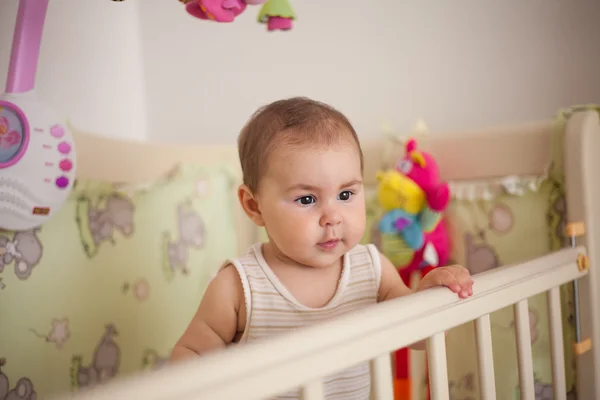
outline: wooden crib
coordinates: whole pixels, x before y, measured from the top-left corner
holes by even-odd
[[[592,177],[600,171],[600,124],[597,112],[583,111],[574,114],[568,121],[563,146],[567,199],[568,229],[573,239],[570,247],[524,263],[500,267],[475,276],[474,295],[469,300],[460,300],[444,288],[438,288],[374,306],[356,313],[262,343],[236,347],[182,364],[116,381],[95,389],[68,396],[75,399],[100,400],[129,399],[162,400],[170,399],[189,400],[263,399],[302,386],[305,400],[324,399],[321,378],[339,370],[369,359],[372,365],[373,399],[393,399],[390,352],[422,339],[427,339],[429,374],[432,400],[450,399],[446,362],[445,331],[470,321],[475,321],[481,399],[496,399],[490,319],[490,312],[512,305],[514,309],[521,400],[535,399],[527,298],[546,291],[548,295],[554,399],[566,400],[566,389],[559,285],[578,280],[578,311],[580,318],[581,343],[575,343],[577,356],[577,393],[579,399],[600,399],[600,337],[599,298],[600,280],[595,262],[599,259],[600,229],[600,179]],[[551,151],[552,123],[548,121],[476,133],[449,134],[423,137],[424,146],[437,157],[444,179],[454,181],[516,175],[540,175],[548,167]],[[139,182],[154,178],[179,162],[201,162],[226,161],[237,167],[236,151],[230,147],[186,147],[122,142],[79,133],[77,137],[80,176],[130,182]],[[374,179],[376,169],[386,146],[379,142],[366,142],[364,146],[366,163],[365,180]],[[238,230],[241,235],[240,252],[257,239],[256,231],[238,209]]]

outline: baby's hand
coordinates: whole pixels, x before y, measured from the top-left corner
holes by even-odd
[[[436,268],[427,274],[420,282],[418,288],[418,292],[430,288],[440,286],[446,286],[453,292],[458,294],[460,298],[466,298],[472,295],[473,291],[472,287],[474,282],[467,269],[459,265],[451,265],[453,266],[440,267]]]

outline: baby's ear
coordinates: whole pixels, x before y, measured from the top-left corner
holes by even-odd
[[[238,198],[241,206],[248,217],[257,225],[262,227],[265,226],[264,220],[260,211],[259,205],[257,200],[253,193],[247,185],[242,184],[238,189]]]

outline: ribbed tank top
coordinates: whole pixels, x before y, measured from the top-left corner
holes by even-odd
[[[299,303],[280,281],[265,261],[262,252],[262,244],[258,243],[252,246],[244,256],[230,260],[223,265],[230,264],[234,265],[242,281],[246,310],[246,318],[245,329],[239,343],[246,343],[284,333],[320,322],[376,303],[381,279],[381,268],[379,254],[374,245],[357,245],[343,256],[343,265],[340,280],[335,294],[328,304],[320,308],[311,308]],[[349,368],[324,379],[325,396],[329,400],[365,400],[370,398],[370,370],[368,362]],[[301,399],[300,389],[275,397],[275,399]]]

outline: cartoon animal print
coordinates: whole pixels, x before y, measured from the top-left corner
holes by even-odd
[[[102,337],[96,347],[92,361],[88,367],[82,365],[83,356],[77,355],[72,358],[71,372],[71,381],[73,389],[82,388],[91,388],[107,382],[118,375],[120,363],[120,348],[114,340],[118,333],[113,324],[108,324]]]
[[[535,400],[554,400],[553,388],[551,383],[545,383],[541,382],[538,378],[534,378],[534,386]],[[576,394],[574,389],[567,393],[567,400],[576,400],[577,398]],[[516,390],[516,394],[515,398],[520,400],[520,394],[519,387],[517,384]]]
[[[143,278],[138,279],[132,284],[125,282],[122,287],[123,294],[128,294],[131,290],[135,298],[140,301],[144,301],[148,299],[150,295],[150,286],[148,281]]]
[[[6,365],[6,361],[4,358],[0,358],[0,400],[36,400],[37,396],[32,381],[26,377],[22,377],[18,379],[14,388],[10,390],[10,383],[6,374],[1,369]]]
[[[53,319],[51,323],[51,329],[47,335],[44,335],[39,333],[33,329],[30,329],[37,337],[45,339],[46,342],[51,343],[55,343],[57,349],[61,349],[70,337],[69,322],[67,318],[61,319]]]
[[[565,242],[566,236],[565,230],[566,228],[566,201],[564,196],[558,196],[554,201],[551,206],[552,210],[555,214],[556,221],[554,229],[555,234],[559,241],[563,243]]]
[[[494,249],[490,245],[483,243],[475,243],[474,235],[470,233],[466,233],[464,236],[466,268],[470,271],[472,275],[487,271],[500,266],[500,262],[497,254]],[[485,239],[485,235],[482,230],[478,235],[483,242]]]
[[[184,203],[177,206],[177,220],[179,237],[177,241],[172,242],[168,231],[163,234],[164,251],[165,257],[163,267],[167,280],[171,280],[178,269],[182,271],[186,276],[189,272],[188,265],[188,251],[190,247],[199,249],[204,246],[206,233],[204,223],[201,217],[191,207],[189,203]]]
[[[21,280],[27,280],[31,274],[34,267],[40,262],[43,252],[43,246],[37,236],[37,232],[39,232],[40,228],[36,228],[29,230],[16,232],[12,238],[6,235],[0,235],[0,273],[3,272],[4,268],[14,262],[14,269],[15,275]]]
[[[92,204],[92,200],[84,196],[78,198],[77,203],[76,220],[78,224],[80,232],[80,236],[85,252],[90,258],[96,255],[100,246],[104,241],[115,245],[114,232],[118,231],[127,238],[134,233],[134,217],[135,207],[131,199],[118,193],[113,193],[105,197],[101,197],[98,201],[98,204]]]
[[[449,382],[449,386],[450,398],[453,400],[475,400],[476,396],[475,388],[475,375],[473,372],[469,372],[461,377],[455,381],[454,380]]]
[[[533,308],[528,308],[529,320],[529,324],[530,332],[531,344],[534,344],[537,340],[540,334],[539,327],[539,311]],[[504,326],[496,323],[492,323],[492,326],[497,329],[508,330],[514,330],[515,326],[514,319],[509,324]]]
[[[161,368],[167,365],[169,358],[168,356],[164,357],[159,356],[155,350],[151,349],[146,349],[143,356],[142,363],[142,369],[147,370],[156,370]]]
[[[488,214],[488,218],[489,220],[488,224],[489,228],[498,234],[503,235],[509,233],[512,228],[514,224],[514,215],[509,207],[501,203],[496,203],[490,210]]]
[[[566,201],[564,191],[562,185],[555,180],[549,179],[549,182],[552,186],[549,197],[549,206],[546,214],[546,218],[549,230],[550,250],[557,250],[561,248],[565,245],[566,209]]]

